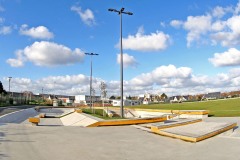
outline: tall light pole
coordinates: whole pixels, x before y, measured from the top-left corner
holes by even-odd
[[[44,101],[44,97],[43,92],[44,87],[42,87],[42,101]]]
[[[9,95],[10,93],[10,84],[12,77],[8,77],[9,81]]]
[[[92,102],[93,102],[92,97],[92,90],[93,92],[92,85],[92,56],[96,56],[100,54],[90,53],[85,53],[85,54],[90,56],[91,58],[91,63],[90,76],[90,107],[92,110],[93,113],[93,109]]]
[[[124,115],[123,100],[123,54],[122,39],[122,14],[133,15],[133,13],[131,12],[127,12],[123,10],[126,8],[121,8],[120,10],[112,9],[108,9],[108,11],[113,12],[117,12],[118,14],[119,16],[120,14],[120,46],[121,58],[120,56],[121,60],[120,74],[120,78],[121,84],[120,83],[121,96],[121,107],[120,105],[121,116],[123,119]]]

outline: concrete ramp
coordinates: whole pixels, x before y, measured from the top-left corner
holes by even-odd
[[[39,113],[33,108],[29,108],[31,109],[25,109],[11,113],[4,115],[0,117],[0,123],[22,123],[28,119],[30,117],[34,117],[38,115]]]
[[[102,120],[91,116],[87,116],[87,115],[82,113],[78,113],[74,112],[74,113],[68,115],[61,118],[60,119],[63,125],[66,126],[79,126],[86,127],[99,121],[100,120]]]
[[[52,108],[41,108],[37,111],[40,113],[44,113],[45,115],[45,117],[54,118],[59,118],[66,115],[74,112],[75,111],[74,108],[54,108],[50,107]]]
[[[190,125],[179,126],[171,128],[159,129],[156,127],[152,127],[151,130],[153,132],[161,135],[179,139],[191,142],[197,142],[214,136],[224,132],[228,130],[233,129],[236,125],[237,127],[237,123],[227,123],[221,122],[223,123],[217,122],[197,122],[199,123],[188,124]]]

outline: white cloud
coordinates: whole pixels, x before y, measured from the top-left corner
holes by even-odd
[[[207,33],[211,28],[211,16],[209,15],[204,15],[202,16],[188,16],[187,21],[183,24],[184,29],[188,31],[187,38],[187,46],[190,47],[192,42],[199,40],[201,35],[203,35]]]
[[[186,79],[190,77],[192,72],[191,68],[185,67],[176,68],[174,65],[170,65],[166,66],[162,66],[158,67],[151,72],[149,73],[144,73],[134,78],[129,82],[134,85],[144,85],[142,86],[148,85],[152,85],[155,83],[159,85],[167,84],[173,79]]]
[[[21,26],[19,33],[22,35],[30,36],[30,37],[38,39],[52,39],[54,37],[53,33],[48,30],[49,29],[44,26],[40,26],[36,27],[28,28],[28,25],[25,24]]]
[[[240,65],[240,51],[234,48],[230,48],[228,51],[221,53],[215,53],[213,58],[209,58],[209,60],[213,65],[217,67],[222,66],[236,66]]]
[[[236,80],[240,80],[240,68],[235,70],[230,70],[229,73],[222,73],[215,75],[217,76],[210,77],[206,75],[194,75],[191,68],[185,67],[180,67],[178,68],[173,65],[166,66],[161,66],[148,73],[144,73],[131,79],[126,85],[128,85],[125,92],[130,92],[135,89],[139,89],[137,93],[142,93],[142,94],[146,91],[154,93],[162,93],[164,92],[168,94],[174,95],[195,94],[201,94],[215,91],[219,91],[234,90],[239,86],[240,82]],[[130,89],[131,86],[131,91]]]
[[[234,10],[234,14],[236,15],[239,14],[240,10],[240,1],[239,1],[236,6]]]
[[[144,94],[145,92],[152,93],[165,93],[169,96],[175,95],[202,94],[210,92],[219,91],[229,91],[239,89],[240,81],[240,68],[235,68],[230,70],[226,73],[220,73],[216,75],[211,77],[206,75],[194,75],[191,68],[187,67],[177,67],[173,65],[166,66],[160,66],[147,73],[144,73],[135,77],[128,81],[124,81],[124,96]],[[28,78],[13,77],[11,81],[11,90],[14,91],[20,91],[18,92],[29,90],[35,93],[41,93],[43,88],[43,93],[48,94],[59,94],[66,95],[89,94],[89,76],[81,74],[77,75],[72,75],[52,76],[44,77],[40,79],[36,80],[32,80]],[[109,81],[104,81],[107,85],[108,96],[114,95],[119,96],[120,93],[119,88],[119,81],[111,80]],[[105,80],[100,79],[102,78],[93,77],[93,86],[96,91],[96,95],[100,95],[99,87],[100,83]],[[6,89],[8,86],[8,79],[9,78],[5,77],[3,83]]]
[[[212,12],[212,15],[215,17],[221,18],[222,17],[226,14],[226,12],[224,8],[220,6],[218,6],[214,8]]]
[[[137,35],[130,35],[126,38],[123,38],[123,48],[126,49],[140,51],[144,51],[148,52],[153,51],[160,51],[165,49],[168,47],[170,39],[170,37],[168,34],[164,34],[163,32],[156,31],[156,33],[152,33],[148,35],[144,35],[144,30],[141,26],[136,34]],[[118,45],[116,46],[119,46],[119,42]]]
[[[19,50],[15,52],[17,58],[15,59],[9,59],[6,61],[9,65],[10,63],[10,66],[15,67],[20,67],[24,66],[24,62],[26,61],[25,57],[23,55],[23,51],[21,50]]]
[[[83,62],[84,54],[80,49],[76,48],[75,50],[72,50],[66,46],[51,42],[42,41],[40,42],[34,42],[31,46],[27,46],[24,50],[18,51],[21,52],[24,58],[20,58],[18,55],[16,60],[12,59],[7,60],[11,65],[15,60],[15,62],[22,61],[22,63],[25,61],[29,61],[39,66],[52,66],[65,65]]]
[[[44,78],[41,79],[36,82],[40,83],[49,84],[52,86],[55,83],[63,85],[69,84],[67,85],[69,86],[82,84],[83,85],[88,85],[89,83],[89,77],[86,76],[82,74],[78,74],[80,75],[73,75],[57,76],[51,76]]]
[[[184,23],[182,21],[176,20],[172,20],[170,23],[171,26],[177,28],[178,28]]]
[[[212,24],[212,28],[210,28],[214,31],[219,31],[223,30],[226,26],[226,23],[223,21],[217,21]]]
[[[83,22],[88,25],[91,26],[95,24],[95,20],[93,12],[89,9],[87,9],[84,11],[80,8],[82,7],[73,6],[72,5],[71,10],[76,12],[80,17]]]
[[[12,31],[12,27],[10,26],[2,26],[4,27],[0,27],[0,35],[3,34],[1,35],[6,35],[11,33]]]
[[[174,20],[170,22],[171,26],[176,27],[174,28],[181,27],[187,31],[187,46],[190,47],[193,42],[197,42],[197,44],[201,43],[206,44],[210,43],[214,45],[220,44],[225,47],[231,47],[238,46],[240,43],[240,17],[238,14],[240,10],[240,1],[239,1],[235,8],[231,6],[224,7],[218,6],[214,8],[211,12],[211,14],[206,13],[208,14],[197,16],[188,16],[186,21]]]
[[[240,68],[234,68],[230,70],[229,73],[230,78],[233,78],[240,77]]]
[[[211,36],[212,40],[216,42],[214,43],[221,43],[221,45],[226,47],[231,47],[236,46],[240,44],[240,31],[239,27],[240,23],[240,16],[234,16],[232,17],[231,17],[225,21],[221,21],[218,23],[222,23],[218,26],[220,26],[219,31],[220,32],[212,33]],[[222,24],[222,26],[221,25]]]
[[[125,53],[123,55],[123,66],[127,68],[128,67],[136,67],[138,64],[134,57],[129,55]],[[119,65],[121,60],[121,56],[119,53],[117,56],[117,62]]]

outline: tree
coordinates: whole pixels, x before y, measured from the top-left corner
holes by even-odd
[[[0,82],[0,94],[6,94],[8,93],[4,90],[1,80]]]
[[[112,95],[109,99],[116,99],[116,97]]]
[[[164,92],[161,96],[161,99],[165,100],[166,98],[167,100],[167,96]]]

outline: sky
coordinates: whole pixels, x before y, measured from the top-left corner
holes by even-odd
[[[123,7],[127,13],[132,11],[133,15],[122,14],[122,21],[124,77],[124,96],[134,96],[147,93],[158,94],[165,93],[169,96],[177,95],[200,94],[218,91],[222,92],[240,90],[240,1],[236,0],[185,0],[180,2],[176,0],[161,1],[157,0],[103,0],[43,0],[39,1],[33,0],[0,0],[0,80],[7,91],[9,90],[9,81],[8,77],[12,77],[10,84],[10,90],[16,92],[31,91],[36,94],[38,93],[72,95],[89,94],[90,67],[91,57],[84,53],[95,53],[99,56],[92,56],[93,72],[93,86],[96,95],[100,95],[100,85],[102,81],[106,84],[107,96],[120,95],[119,87],[120,83],[120,17],[117,13],[108,11],[109,7],[119,10]]]

